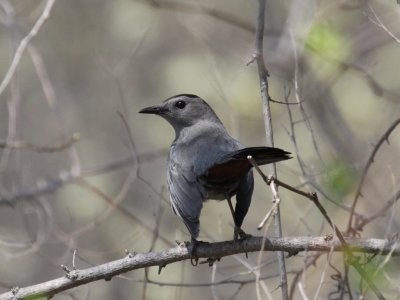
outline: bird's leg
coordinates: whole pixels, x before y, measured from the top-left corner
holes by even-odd
[[[253,235],[248,234],[241,229],[240,227],[236,226],[235,225],[234,234],[234,240],[243,240],[252,236]]]
[[[233,220],[234,220],[235,226],[236,228],[236,223],[235,219],[233,206],[231,201],[231,197],[228,197],[227,200],[229,205]]]
[[[231,198],[232,197],[228,197],[227,199],[230,209],[234,222],[235,225],[234,230],[234,234],[233,239],[236,240],[241,240],[251,236],[251,235],[246,234],[239,226],[237,226],[235,218],[235,214],[232,203]]]

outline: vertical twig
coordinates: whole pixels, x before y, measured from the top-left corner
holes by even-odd
[[[253,60],[255,60],[257,64],[260,84],[261,95],[263,107],[264,118],[267,146],[274,146],[270,105],[269,103],[268,80],[267,78],[269,75],[265,65],[263,54],[263,47],[264,25],[266,4],[266,0],[258,0],[259,4],[256,30],[255,53]],[[288,292],[286,271],[284,253],[282,252],[277,252],[279,266],[280,278],[281,282],[280,282],[282,293],[282,299],[288,299]],[[275,219],[275,237],[281,237],[282,233],[280,215],[279,204],[276,209]],[[276,178],[277,174],[275,164],[270,164],[269,166],[271,174]],[[274,202],[275,197],[273,199]]]

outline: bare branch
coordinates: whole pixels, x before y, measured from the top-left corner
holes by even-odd
[[[47,0],[47,1],[41,15],[40,16],[30,31],[21,41],[16,51],[11,64],[3,80],[0,85],[0,95],[2,94],[10,82],[15,72],[25,50],[32,38],[36,36],[44,22],[49,18],[51,10],[55,1],[56,0]]]
[[[270,102],[268,78],[269,74],[265,65],[263,49],[264,33],[264,27],[266,4],[266,0],[258,0],[258,11],[256,31],[255,42],[255,53],[252,59],[256,61],[258,70],[261,98],[263,106],[265,131],[266,135],[267,145],[273,147],[274,145],[271,110],[270,106]],[[282,251],[277,253],[278,258],[281,284],[282,296],[284,300],[288,299],[288,290],[285,261]],[[277,205],[275,215],[274,213],[275,229],[275,235],[278,237],[282,237],[282,229],[281,225],[279,205]],[[270,172],[275,177],[277,177],[276,167],[274,163],[269,165]],[[272,200],[276,200],[274,196]]]
[[[400,123],[400,118],[396,120],[395,120],[384,133],[376,145],[371,153],[370,157],[369,157],[365,166],[362,172],[361,178],[352,204],[351,211],[350,215],[346,232],[349,234],[351,232],[352,226],[352,222],[355,209],[357,203],[359,198],[361,195],[361,190],[363,186],[365,179],[370,167],[374,161],[374,159],[378,151],[382,145],[386,140],[386,142],[390,141],[388,140],[390,135]]]
[[[363,217],[361,216],[356,218],[356,221],[353,229],[356,231],[362,231],[363,228],[369,223],[378,218],[383,218],[391,207],[400,199],[400,190],[398,190],[391,198],[390,200],[386,201],[386,204],[379,210],[371,215],[367,217]]]
[[[371,12],[374,18],[373,18],[365,13],[366,17],[374,24],[376,25],[387,33],[395,42],[400,44],[400,38],[399,38],[393,34],[381,20],[378,16],[375,11],[372,7],[370,3],[367,1],[366,0],[366,4]]]
[[[135,163],[131,155],[130,156],[97,166],[83,169],[82,174],[75,174],[71,172],[62,171],[54,178],[41,179],[37,181],[37,184],[29,187],[21,187],[21,189],[11,194],[0,194],[0,205],[5,204],[13,204],[17,201],[33,198],[44,194],[53,192],[65,185],[73,182],[79,179],[106,173],[119,169],[130,167]],[[155,151],[138,155],[138,161],[141,162],[150,161],[165,156],[166,150],[157,150]],[[39,147],[50,147],[48,146],[36,146]]]
[[[190,251],[185,247],[180,245],[160,252],[140,253],[128,253],[124,258],[85,269],[76,269],[64,268],[67,273],[65,276],[35,285],[22,288],[17,287],[6,293],[0,295],[0,300],[11,299],[20,299],[27,298],[32,299],[42,297],[50,297],[61,292],[87,283],[99,280],[111,280],[114,276],[134,270],[154,266],[165,266],[172,263],[184,260],[190,259]],[[344,250],[342,243],[335,239],[329,240],[324,237],[296,237],[294,238],[275,238],[267,239],[265,245],[264,251],[287,251],[290,253],[304,251],[322,251],[327,252]],[[240,241],[229,241],[206,244],[201,244],[197,249],[197,253],[200,258],[219,258],[240,253],[255,252],[260,250],[262,243],[262,237],[253,237]],[[400,244],[381,239],[365,239],[347,238],[346,242],[350,251],[385,255],[391,253],[392,256],[400,256]]]
[[[25,149],[40,153],[49,153],[60,152],[70,147],[76,142],[80,139],[80,135],[78,133],[74,133],[68,140],[61,142],[56,143],[56,144],[50,146],[44,145],[36,145],[29,142],[23,141],[1,141],[0,139],[0,148],[23,149]]]

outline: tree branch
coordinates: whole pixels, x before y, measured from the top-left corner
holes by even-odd
[[[171,263],[185,260],[190,258],[190,250],[183,244],[160,252],[138,253],[129,253],[123,258],[85,269],[70,269],[64,265],[63,268],[67,274],[62,277],[38,284],[22,288],[16,287],[10,291],[0,295],[0,300],[11,299],[32,299],[42,297],[49,297],[66,290],[91,282],[99,280],[111,280],[114,276],[134,270],[154,266],[158,266],[160,269]],[[301,251],[321,251],[325,252],[334,251],[344,251],[341,241],[325,236],[320,237],[303,237],[281,238],[271,238],[266,240],[264,250],[267,251],[285,251],[292,255],[294,255]],[[228,241],[213,243],[205,243],[198,246],[197,251],[198,258],[208,258],[202,263],[207,263],[211,264],[217,259],[227,256],[240,253],[255,252],[260,250],[262,243],[262,237],[253,237],[240,241]],[[353,252],[359,252],[384,255],[390,253],[394,256],[400,256],[400,244],[396,242],[380,239],[368,239],[346,238],[347,247]]]
[[[264,35],[265,12],[266,8],[266,0],[258,0],[258,11],[256,31],[255,42],[255,53],[252,60],[256,60],[258,71],[261,97],[263,106],[264,121],[267,145],[273,147],[274,145],[271,108],[269,103],[270,99],[268,78],[269,74],[265,65],[263,49]],[[279,262],[280,282],[282,293],[282,299],[288,299],[288,289],[286,272],[285,259],[282,252],[277,252],[278,262]],[[281,225],[279,203],[276,207],[274,215],[275,236],[282,237],[282,229]],[[277,179],[277,173],[275,164],[270,164],[269,167],[270,173]],[[273,201],[275,201],[277,197],[273,197]],[[277,192],[277,187],[274,188]]]

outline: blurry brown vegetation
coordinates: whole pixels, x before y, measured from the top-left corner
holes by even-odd
[[[125,249],[142,252],[171,248],[176,240],[189,240],[185,227],[170,209],[166,184],[166,155],[174,133],[164,120],[136,114],[140,108],[157,103],[174,94],[185,93],[198,94],[210,103],[233,136],[248,146],[265,145],[265,133],[256,64],[246,65],[254,51],[257,1],[241,0],[198,1],[130,0],[106,1],[78,1],[56,0],[48,18],[28,45],[10,82],[0,96],[0,292],[6,292],[15,286],[28,286],[62,276],[61,264],[71,265],[74,249],[76,268],[84,268],[122,257]],[[394,1],[292,1],[267,1],[264,43],[264,54],[269,74],[270,94],[274,101],[296,103],[289,105],[272,103],[275,145],[293,153],[294,159],[278,165],[279,178],[306,191],[316,191],[330,216],[344,233],[363,237],[395,238],[400,229],[398,202],[400,183],[400,130],[395,128],[386,142],[380,146],[367,173],[363,172],[370,156],[382,135],[400,115],[400,6]],[[56,295],[57,299],[189,299],[256,299],[253,268],[257,267],[257,253],[225,257],[211,268],[204,264],[194,268],[187,261],[169,265],[158,275],[158,269],[139,270],[114,278],[109,282],[99,281]],[[317,253],[303,252],[286,260],[289,286],[295,281],[293,299],[300,299],[299,286],[310,299],[318,292],[321,299],[350,296],[343,291],[349,287],[354,298],[366,288],[356,271],[350,270],[345,288],[342,280],[346,273],[341,254],[319,255],[314,266],[310,264]],[[5,77],[21,39],[27,35],[44,9],[46,1],[0,0],[0,81]],[[307,200],[280,189],[283,236],[316,236],[332,233],[319,211]],[[227,204],[210,201],[204,206],[201,219],[201,240],[216,241],[231,239],[233,225]],[[392,257],[388,263],[382,256],[373,258],[367,268],[381,292],[389,299],[395,299],[400,293],[399,257]],[[270,191],[257,175],[252,205],[244,223],[244,231],[258,236],[257,226],[271,206]],[[259,270],[274,298],[280,299],[278,271],[275,252],[266,252]],[[361,231],[350,230],[387,205],[387,210],[365,224]],[[350,208],[358,197],[351,226],[349,226]],[[122,114],[130,126],[130,133],[117,113]],[[369,291],[366,297],[375,297]]]

